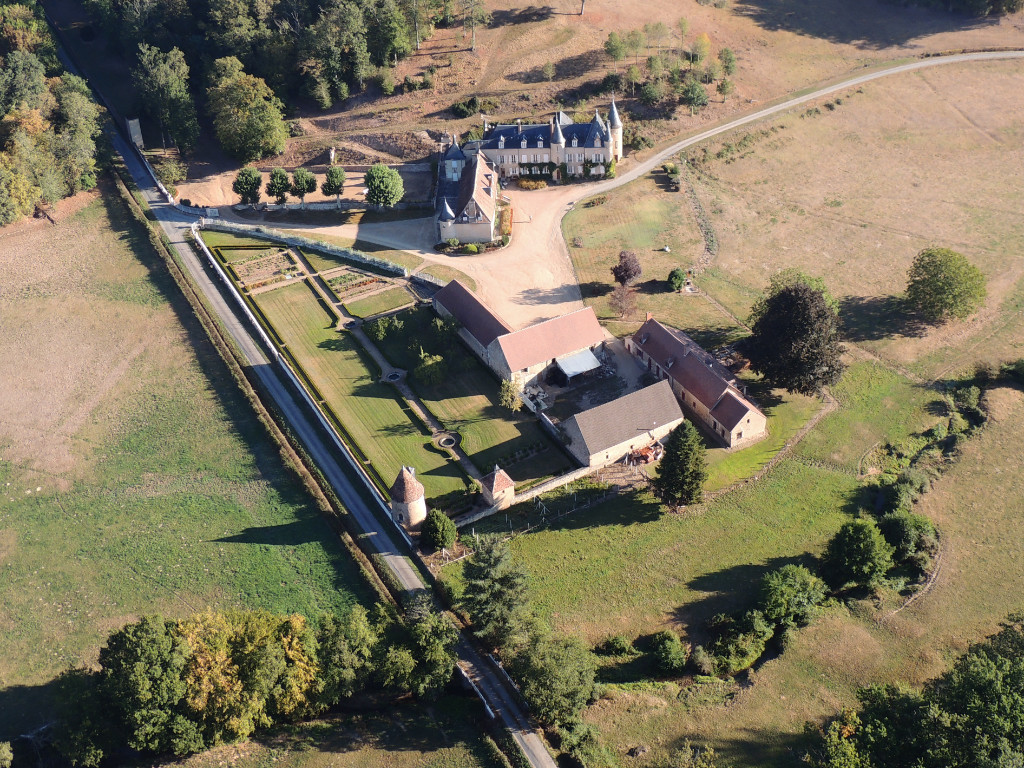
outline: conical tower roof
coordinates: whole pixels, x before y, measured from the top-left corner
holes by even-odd
[[[616,105],[615,100],[613,95],[609,113],[609,126],[614,129],[623,127]]]
[[[444,198],[444,204],[440,216],[440,221],[452,221],[455,219],[455,215],[449,203],[447,198]]]
[[[566,143],[558,120],[555,120],[552,131],[551,142],[552,145],[563,145]]]
[[[424,486],[416,480],[413,469],[404,465],[390,491],[391,500],[407,504],[420,499],[424,498],[425,492]]]

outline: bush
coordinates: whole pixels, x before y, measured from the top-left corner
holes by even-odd
[[[624,655],[633,654],[635,651],[632,640],[623,635],[614,635],[605,640],[601,647],[602,652],[611,655],[619,656]]]
[[[894,549],[894,559],[898,562],[905,562],[922,553],[931,556],[938,550],[938,535],[932,522],[925,516],[903,510],[898,510],[883,516],[878,526],[885,539]]]
[[[977,409],[979,405],[981,393],[979,387],[975,386],[960,387],[953,390],[952,397],[956,408],[962,412]]]
[[[823,560],[823,572],[827,581],[838,589],[850,584],[873,588],[879,586],[892,566],[893,549],[882,536],[874,522],[868,519],[860,519],[845,523],[829,543]]]
[[[453,237],[446,240],[447,245],[453,248],[457,248],[460,246],[460,242],[457,238]]]
[[[704,675],[712,675],[715,670],[715,664],[714,659],[708,651],[703,647],[699,645],[694,647],[691,656],[691,661],[692,665],[697,672]]]
[[[545,180],[533,180],[526,178],[519,178],[518,185],[521,189],[528,190],[538,190],[547,188],[548,184]]]
[[[381,92],[385,96],[389,96],[393,95],[395,88],[394,82],[390,69],[386,69],[378,76],[378,82]]]
[[[487,99],[481,99],[474,95],[460,102],[457,102],[450,107],[451,111],[459,118],[469,117],[482,112],[487,112],[496,108],[497,104],[493,100]]]
[[[668,281],[673,291],[681,291],[685,285],[686,278],[686,274],[684,270],[680,268],[675,268],[670,273],[668,277]]]
[[[654,657],[658,667],[664,674],[681,674],[685,668],[688,660],[688,652],[677,634],[670,630],[664,630],[654,636],[652,645]]]
[[[471,243],[463,246],[461,250],[465,254],[476,254],[480,253],[480,246],[477,244]]]
[[[710,650],[714,658],[715,668],[718,673],[726,675],[738,673],[751,667],[764,653],[769,639],[773,636],[775,629],[760,610],[751,610],[738,619],[720,616],[713,620],[721,633],[719,639],[713,643]]]
[[[621,75],[613,72],[606,75],[603,79],[601,85],[601,93],[611,93],[622,92],[624,88],[623,80]]]
[[[434,550],[449,549],[455,543],[457,536],[457,530],[453,521],[444,513],[435,509],[430,509],[422,528],[421,534],[424,542]]]
[[[818,608],[826,597],[826,587],[823,581],[803,566],[789,564],[768,574],[762,580],[758,605],[767,620],[780,627],[805,626],[817,615]]]

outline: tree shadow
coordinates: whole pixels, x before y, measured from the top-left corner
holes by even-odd
[[[854,342],[875,341],[896,336],[911,337],[921,337],[929,327],[907,307],[906,302],[900,296],[849,296],[841,298],[839,314],[842,320],[844,338]]]
[[[33,764],[27,760],[34,753],[29,742],[21,737],[52,721],[59,688],[57,678],[47,682],[35,685],[12,684],[0,689],[0,713],[4,713],[0,720],[0,741],[10,741],[15,754],[14,766]],[[18,762],[21,757],[26,758],[25,762]]]
[[[573,299],[571,288],[569,284],[565,284],[554,288],[532,288],[519,292],[519,302],[532,305],[553,304],[562,303]]]
[[[801,755],[805,753],[808,747],[807,737],[802,733],[792,733],[769,728],[757,730],[743,728],[729,731],[735,736],[724,739],[716,738],[713,744],[708,744],[706,734],[696,731],[682,733],[671,742],[670,753],[684,749],[688,743],[693,747],[713,746],[718,760],[717,765],[802,765]]]
[[[737,15],[747,17],[766,30],[790,32],[799,35],[827,40],[835,43],[848,44],[864,50],[879,50],[899,46],[920,47],[912,44],[913,40],[941,33],[963,32],[999,24],[998,18],[972,18],[939,10],[916,7],[906,7],[869,0],[853,5],[835,0],[738,0],[732,11]]]
[[[322,536],[322,531],[316,529],[321,527],[318,519],[309,518],[278,525],[249,527],[236,534],[212,540],[223,543],[255,544],[279,546],[295,546],[321,540]]]
[[[576,530],[611,525],[625,526],[652,522],[660,518],[664,510],[660,502],[641,490],[632,490],[588,509],[570,513],[549,526],[553,530]]]
[[[503,26],[543,21],[548,19],[556,13],[551,6],[538,6],[530,5],[530,6],[505,10],[496,10],[492,12],[490,27],[495,28]]]
[[[613,287],[610,283],[606,283],[599,281],[591,281],[578,284],[583,298],[594,298],[608,295],[612,292]]]

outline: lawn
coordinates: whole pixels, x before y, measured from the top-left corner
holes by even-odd
[[[571,469],[571,465],[564,453],[552,443],[529,412],[524,409],[516,415],[498,405],[499,388],[495,377],[479,363],[468,349],[458,343],[449,361],[454,371],[440,385],[432,386],[424,385],[412,378],[411,382],[426,406],[447,428],[460,434],[463,448],[481,471],[487,473],[498,463],[522,487]],[[412,371],[419,362],[417,337],[428,338],[434,313],[425,306],[399,313],[404,325],[401,333],[391,332],[379,346],[386,357],[396,366]]]
[[[271,765],[283,768],[502,768],[504,764],[495,754],[493,741],[486,735],[485,716],[478,702],[462,696],[448,695],[427,707],[404,704],[379,713],[334,714],[304,723],[279,729],[274,733],[242,744],[224,746],[184,760],[160,764],[168,768],[217,768],[225,764],[238,768],[266,768]]]
[[[332,235],[309,229],[300,230],[282,230],[286,233],[319,240],[326,243],[360,251],[402,266],[411,271],[423,263],[423,259],[409,252],[390,248],[362,240]],[[333,268],[341,264],[349,265],[351,262],[344,262],[329,255],[313,251],[305,254],[316,270],[321,271]],[[352,213],[362,213],[356,210]]]
[[[458,466],[441,450],[431,445],[429,433],[406,408],[393,387],[378,381],[376,368],[349,333],[335,331],[335,321],[306,282],[255,295],[253,299],[285,344],[288,350],[336,414],[348,435],[369,459],[384,484],[390,485],[403,465],[415,467],[429,499],[465,490],[465,478]]]
[[[392,311],[413,302],[416,298],[403,286],[388,289],[362,299],[358,299],[344,304],[346,310],[355,317],[364,318]]]
[[[114,629],[144,614],[184,615],[205,609],[243,607],[312,614],[373,601],[371,590],[311,498],[290,473],[149,244],[148,237],[111,192],[55,226],[7,235],[4,252],[18,257],[0,262],[0,275],[10,292],[0,298],[4,324],[0,349],[7,364],[0,373],[0,398],[16,403],[0,424],[0,565],[0,741],[51,720],[50,683],[66,667],[94,663],[101,641]]]

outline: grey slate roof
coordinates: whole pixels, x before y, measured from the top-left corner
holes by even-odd
[[[458,145],[456,140],[446,149],[443,160],[465,160],[466,156],[462,149]]]
[[[611,128],[621,128],[622,124],[613,95],[609,112],[609,124]]]
[[[669,383],[664,379],[655,384],[607,403],[579,413],[567,420],[567,431],[571,434],[578,431],[582,438],[588,455],[592,456],[634,439],[648,431],[683,420],[683,414]]]
[[[549,148],[553,143],[560,144],[559,137],[564,138],[565,146],[571,146],[575,137],[579,148],[594,148],[598,139],[602,140],[602,146],[606,146],[610,138],[609,129],[598,114],[588,123],[576,123],[563,112],[558,112],[553,123],[519,125],[497,124],[492,127],[478,145],[480,149],[498,150],[500,140],[504,139],[503,149],[521,149],[522,139],[526,138],[526,148]]]

